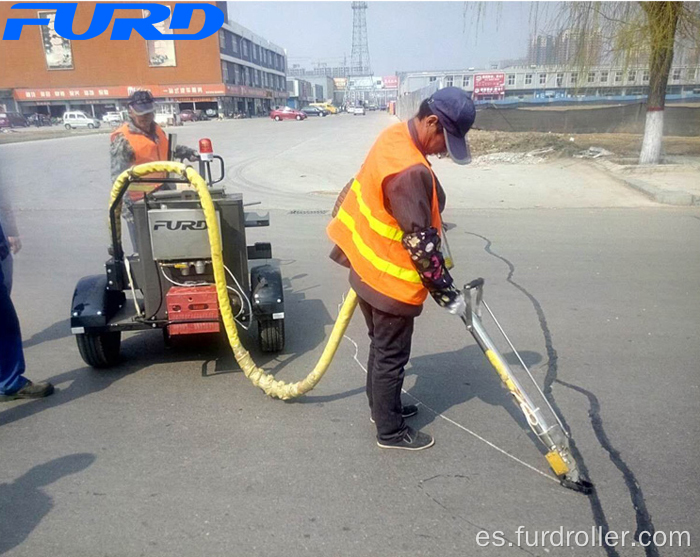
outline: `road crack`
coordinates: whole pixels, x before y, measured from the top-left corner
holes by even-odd
[[[571,430],[555,400],[552,386],[555,382],[587,397],[589,404],[589,415],[593,430],[600,445],[608,454],[612,462],[622,474],[635,511],[637,527],[635,533],[636,540],[642,532],[648,532],[652,540],[655,530],[651,516],[647,508],[641,487],[630,467],[623,460],[618,450],[614,448],[604,428],[603,420],[600,413],[600,403],[593,393],[583,388],[558,379],[558,356],[553,344],[551,333],[541,304],[528,290],[513,280],[515,266],[506,258],[492,251],[492,241],[486,237],[479,234],[467,231],[467,234],[477,237],[486,242],[484,249],[488,254],[504,262],[509,270],[507,281],[527,297],[535,309],[544,338],[547,355],[547,371],[544,382],[543,391],[547,399],[559,416],[567,431]],[[597,526],[601,527],[604,541],[609,530],[609,524],[596,490],[588,496],[593,516]],[[571,451],[584,477],[591,480],[591,476],[582,456],[572,437],[570,443]],[[659,557],[657,545],[652,543],[645,550],[646,557]],[[619,557],[617,550],[606,543],[603,547],[609,557]]]

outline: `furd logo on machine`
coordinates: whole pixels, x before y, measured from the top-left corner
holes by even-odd
[[[162,228],[173,231],[178,230],[204,230],[207,228],[205,220],[195,221],[190,220],[176,221],[159,220],[154,223],[153,228],[155,230]]]
[[[114,16],[114,22],[110,40],[129,40],[133,30],[147,40],[198,40],[211,36],[221,28],[225,19],[222,11],[212,4],[200,3],[175,4],[172,14],[169,7],[161,4],[121,2],[97,3],[89,28],[82,34],[73,33],[73,23],[78,3],[29,2],[14,4],[11,9],[48,9],[56,12],[53,22],[48,18],[8,18],[2,40],[19,40],[24,26],[34,25],[38,26],[53,25],[56,33],[65,39],[76,40],[86,40],[94,38],[105,32]],[[189,29],[194,10],[204,10],[205,22],[201,30],[195,33],[167,34],[162,33],[156,28],[156,24],[166,21],[171,17],[169,29]],[[138,9],[144,11],[145,17],[115,17],[115,10]]]

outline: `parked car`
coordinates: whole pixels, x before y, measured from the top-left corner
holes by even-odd
[[[286,120],[291,119],[295,119],[299,121],[303,120],[307,118],[307,116],[304,112],[287,107],[284,107],[279,109],[275,109],[270,112],[270,117],[276,121]]]
[[[66,129],[71,129],[85,127],[90,129],[99,128],[100,126],[100,121],[87,115],[81,111],[66,111],[63,116],[63,124]]]
[[[44,126],[51,126],[52,124],[51,117],[45,114],[41,113],[34,113],[27,118],[28,123],[37,127]]]
[[[357,106],[353,108],[352,107],[352,111],[353,115],[362,115],[364,116],[366,114],[365,109],[363,106]]]
[[[312,106],[302,107],[301,112],[308,116],[315,116],[324,117],[328,114],[328,112],[319,107]]]
[[[122,114],[119,112],[108,112],[102,116],[102,122],[109,124],[120,124],[123,120]]]
[[[2,112],[0,115],[0,128],[27,127],[29,126],[27,119],[21,114],[17,112]]]
[[[180,112],[180,117],[182,122],[194,122],[200,120],[200,116],[197,111],[190,109],[186,109],[181,111]]]

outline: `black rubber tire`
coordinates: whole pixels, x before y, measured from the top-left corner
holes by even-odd
[[[95,128],[94,124],[90,123],[87,125],[88,129],[93,129]]]
[[[101,369],[112,367],[118,363],[120,359],[121,332],[108,332],[106,333],[87,333],[75,335],[80,354],[85,363],[94,368]]]
[[[280,122],[278,121],[282,121],[281,120],[280,116],[276,116],[275,115],[274,120]]]
[[[301,116],[297,115],[296,118],[297,121],[299,121],[303,118]]]
[[[69,124],[65,124],[65,129],[69,130],[71,129],[71,125]]]
[[[285,340],[284,319],[278,319],[276,320],[263,320],[258,322],[258,341],[260,350],[267,353],[278,352],[284,350]]]

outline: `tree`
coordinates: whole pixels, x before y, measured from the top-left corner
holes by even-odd
[[[591,64],[590,53],[596,51],[591,40],[600,40],[599,36],[610,49],[605,53],[609,61],[630,65],[649,64],[649,88],[646,107],[646,117],[642,147],[639,160],[639,164],[658,164],[661,160],[664,112],[667,85],[675,50],[679,47],[700,49],[700,4],[696,2],[666,1],[637,2],[581,2],[563,3],[559,9],[558,23],[569,27],[581,37],[575,63],[584,66]]]
[[[700,2],[665,1],[637,2],[584,2],[534,3],[530,19],[536,33],[542,25],[560,30],[567,29],[575,39],[576,48],[567,64],[577,67],[583,72],[589,67],[601,63],[601,58],[607,62],[629,66],[649,65],[649,89],[643,142],[639,160],[639,164],[658,164],[661,158],[665,101],[669,75],[675,52],[678,47],[696,51],[696,66],[700,55]],[[465,13],[471,9],[476,12],[476,23],[483,19],[487,6],[484,2],[465,4]]]

